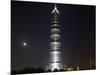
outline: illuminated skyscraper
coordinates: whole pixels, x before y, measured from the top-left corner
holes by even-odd
[[[59,70],[62,69],[61,58],[61,40],[60,42],[61,38],[61,34],[60,36],[61,30],[60,32],[59,18],[60,13],[59,12],[57,8],[56,3],[55,6],[52,12],[52,22],[51,29],[50,34],[51,32],[50,39],[51,39],[50,44],[50,63],[49,67],[51,71],[54,71],[55,69]]]

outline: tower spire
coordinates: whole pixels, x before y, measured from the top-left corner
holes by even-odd
[[[55,4],[54,8],[52,12],[52,13],[57,12],[59,15],[59,11],[58,11],[56,3]]]

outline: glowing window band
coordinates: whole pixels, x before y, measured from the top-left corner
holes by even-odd
[[[59,27],[59,25],[57,24],[53,24],[53,26],[55,26]]]
[[[59,40],[60,39],[60,35],[58,34],[53,34],[52,36],[51,34],[51,39],[55,40]]]
[[[51,59],[52,57],[51,62],[55,62],[56,63],[58,61],[60,61],[60,57],[58,56],[60,56],[60,52],[58,51],[52,51],[51,54]]]
[[[59,42],[52,42],[50,43],[51,49],[52,50],[59,50],[61,45],[61,43]]]
[[[51,32],[56,32],[54,31],[59,32],[60,32],[60,30],[56,28],[52,29],[51,28]]]

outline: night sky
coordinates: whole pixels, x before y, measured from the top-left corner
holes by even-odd
[[[54,4],[52,3],[43,3],[37,2],[11,1],[11,68],[15,70],[23,69],[25,67],[44,67],[44,68],[49,64],[49,60],[50,54],[49,56],[50,48],[50,35],[51,17],[51,13],[54,7]],[[91,56],[92,63],[93,61],[95,64],[95,6],[80,5],[62,4],[57,4],[58,9],[60,13],[60,21],[61,31],[62,39],[61,37],[62,46],[61,50],[62,56],[62,63],[65,65],[72,65],[85,64],[89,64],[89,60]],[[25,41],[27,44],[25,47],[23,44]]]

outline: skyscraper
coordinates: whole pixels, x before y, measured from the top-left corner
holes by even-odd
[[[50,40],[51,38],[50,45],[50,66],[49,67],[51,71],[54,71],[55,69],[59,70],[62,69],[61,58],[61,35],[59,34],[61,34],[59,22],[59,18],[60,14],[57,8],[56,3],[52,12],[52,22],[50,34]]]

